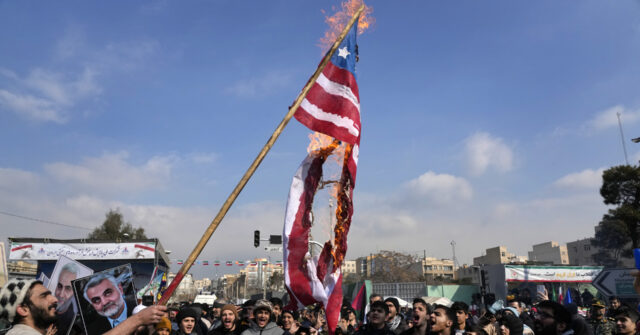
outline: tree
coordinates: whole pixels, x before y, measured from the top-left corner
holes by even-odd
[[[595,237],[592,243],[600,248],[592,257],[594,261],[599,264],[609,267],[616,267],[620,265],[620,257],[624,255],[628,254],[628,245],[631,240],[628,228],[626,224],[620,220],[616,219],[614,215],[610,214],[615,211],[610,209],[610,213],[605,215],[603,219],[600,223],[596,231]]]
[[[109,210],[104,221],[101,226],[96,228],[88,235],[88,239],[116,240],[120,240],[128,235],[128,238],[137,239],[148,239],[143,228],[135,228],[129,223],[125,223],[122,214],[116,210]]]
[[[598,225],[592,245],[599,247],[600,251],[593,255],[593,259],[600,264],[608,266],[618,266],[620,262],[620,256],[631,256],[631,248],[638,248],[640,244],[640,233],[638,229],[640,224],[640,166],[621,165],[613,167],[603,172],[603,184],[600,191],[606,205],[613,205],[617,207],[608,211]]]
[[[273,272],[268,281],[268,282],[267,286],[269,290],[274,291],[279,291],[283,289],[284,287],[284,277],[282,272]]]
[[[420,262],[420,271],[416,271],[415,265],[418,261],[417,257],[408,254],[392,251],[381,251],[377,254],[372,256],[372,260],[370,262],[372,276],[369,278],[374,282],[413,282],[422,281],[422,266]]]

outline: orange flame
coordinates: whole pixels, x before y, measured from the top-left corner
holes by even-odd
[[[325,21],[329,26],[329,30],[326,31],[324,36],[320,40],[320,47],[325,51],[329,49],[345,26],[361,5],[364,4],[363,0],[348,0],[341,4],[342,9],[330,16],[326,16]],[[375,23],[375,19],[371,16],[373,12],[373,8],[365,5],[365,8],[358,21],[358,33],[361,34]],[[336,10],[334,5],[331,10]],[[323,9],[323,14],[326,14]]]

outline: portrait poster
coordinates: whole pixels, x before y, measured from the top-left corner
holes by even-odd
[[[52,293],[58,300],[58,306],[56,311],[57,315],[57,334],[68,334],[72,326],[78,310],[73,287],[72,282],[77,279],[92,275],[94,271],[90,268],[70,258],[64,256],[60,256],[55,266],[50,278],[48,278],[46,284],[43,283]]]
[[[85,331],[89,335],[105,333],[122,322],[131,315],[133,310],[137,304],[135,299],[136,292],[133,282],[132,269],[130,264],[126,264],[99,272],[93,274],[93,275],[76,280],[72,283]]]

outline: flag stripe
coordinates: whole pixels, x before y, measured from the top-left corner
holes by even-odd
[[[329,63],[312,87],[294,115],[297,120],[312,130],[326,134],[339,140],[354,144],[359,142],[361,125],[360,120],[360,108],[358,88],[352,73]]]
[[[338,84],[349,87],[359,103],[359,91],[356,79],[353,74],[349,71],[341,68],[329,62],[326,67],[322,73],[325,76],[330,80]]]
[[[305,99],[302,103],[295,116],[298,121],[304,124],[313,124],[313,128],[309,128],[311,129],[333,137],[339,140],[350,143],[357,140],[357,137],[348,131],[347,128],[341,127],[336,127],[336,124],[330,120],[324,120],[320,117],[330,119],[331,118],[337,119],[339,116],[321,111],[317,107],[312,105]],[[313,112],[307,112],[308,110]]]
[[[325,88],[334,89],[336,88],[331,85],[324,87],[320,85],[313,85],[305,99],[311,104],[315,106],[323,112],[334,115],[334,118],[344,120],[335,124],[339,126],[355,128],[352,135],[358,138],[360,126],[360,116],[359,105],[355,105],[349,100],[339,95],[331,94]]]
[[[351,114],[358,116],[360,111],[360,104],[357,97],[355,96],[350,87],[341,84],[330,80],[323,74],[321,74],[315,83],[319,84],[314,86],[323,88],[326,93],[336,96],[340,97],[351,103],[357,111]],[[352,115],[351,117],[353,120],[354,118]]]

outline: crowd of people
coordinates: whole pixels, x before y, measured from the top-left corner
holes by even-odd
[[[397,298],[372,294],[366,309],[361,313],[355,310],[348,301],[344,302],[340,315],[340,321],[333,333],[340,335],[584,335],[636,335],[639,316],[637,309],[620,303],[620,299],[612,297],[607,307],[601,300],[593,299],[587,316],[580,315],[576,304],[562,304],[548,299],[543,293],[533,305],[518,299],[508,300],[505,305],[500,301],[481,308],[472,307],[461,301],[455,301],[450,305],[430,304],[421,298],[415,298],[410,307],[400,305]],[[102,333],[112,335],[137,334],[142,335],[321,335],[329,333],[323,308],[318,304],[299,310],[290,310],[284,307],[281,299],[273,298],[269,300],[248,300],[240,306],[219,301],[212,306],[204,304],[188,304],[165,306],[136,306],[131,315]],[[38,281],[33,279],[12,279],[0,289],[0,318],[9,323],[8,335],[56,334],[58,299]]]

